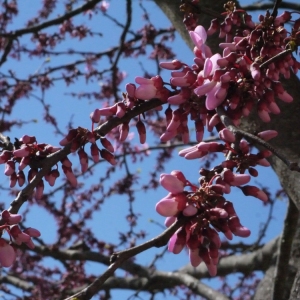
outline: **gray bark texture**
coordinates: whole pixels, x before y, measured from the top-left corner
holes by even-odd
[[[285,156],[291,162],[300,163],[300,80],[295,76],[291,76],[290,80],[282,80],[286,90],[293,96],[294,100],[292,103],[288,104],[278,101],[282,113],[278,115],[271,115],[271,123],[263,123],[256,116],[252,115],[248,118],[243,119],[242,128],[252,133],[268,129],[273,129],[279,132],[278,137],[272,140],[271,144]],[[278,299],[276,295],[272,296],[273,285],[275,273],[281,271],[276,269],[276,262],[273,263],[266,272],[264,278],[258,288],[254,299],[258,300],[279,299],[277,300],[290,299],[300,299],[300,230],[295,220],[292,225],[296,231],[292,244],[292,248],[291,253],[286,253],[283,255],[290,255],[290,259],[288,275],[285,279],[285,291],[282,291],[285,298]],[[269,160],[283,187],[288,196],[295,205],[294,210],[300,209],[300,174],[291,170],[279,159],[273,155]],[[179,34],[191,49],[194,47],[182,21],[183,17],[183,13],[179,11],[180,0],[154,0],[169,19]],[[227,1],[215,1],[201,0],[201,6],[206,7],[215,12],[219,12],[224,11],[223,6]],[[210,25],[211,17],[202,13],[199,15],[199,23],[207,29]],[[208,44],[214,52],[220,51],[218,47],[219,42],[217,36],[209,39]]]

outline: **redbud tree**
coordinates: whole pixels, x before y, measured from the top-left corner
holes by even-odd
[[[8,0],[1,3],[0,26],[1,153],[0,158],[4,175],[1,184],[1,233],[0,242],[1,290],[6,299],[82,299],[141,298],[158,299],[162,296],[177,299],[298,299],[300,274],[298,210],[300,206],[299,181],[299,100],[300,92],[298,79],[300,34],[299,4],[278,1],[247,5],[233,1],[179,0],[131,1],[67,1],[45,0],[34,7],[33,2]],[[257,201],[271,211],[254,243],[246,242],[252,231],[246,226],[236,208],[234,193],[249,200],[245,209],[248,215],[253,213],[251,201]],[[279,197],[286,199],[288,205],[282,233],[277,238],[265,242],[264,238],[273,217],[272,208]],[[265,184],[261,170],[273,167],[282,187],[273,192]],[[168,19],[165,28],[159,28],[155,12],[161,9]],[[175,267],[177,258],[184,266],[164,269],[164,260],[171,258]],[[129,294],[114,294],[115,289],[131,290]],[[107,213],[108,201],[114,201],[112,211]],[[156,235],[148,231],[149,224],[158,230]],[[180,167],[191,162],[193,170]],[[144,222],[148,214],[152,217],[151,223]],[[218,278],[209,283],[201,279]],[[148,259],[139,261],[139,254]],[[260,14],[252,12],[261,8]],[[165,217],[164,225],[159,216]]]

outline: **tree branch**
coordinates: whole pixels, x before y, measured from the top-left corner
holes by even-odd
[[[218,276],[225,276],[232,273],[236,272],[240,272],[244,274],[248,274],[255,270],[259,270],[263,271],[267,270],[271,263],[274,255],[278,247],[279,239],[280,238],[276,238],[259,249],[250,253],[239,255],[234,255],[221,258],[218,265]],[[190,265],[184,267],[178,270],[180,272],[189,274],[199,279],[209,277],[209,274],[204,264],[200,264],[196,269]]]
[[[227,115],[223,107],[219,106],[216,110],[222,122],[229,130],[235,134],[237,134],[244,137],[257,145],[263,146],[265,148],[269,150],[288,166],[289,170],[300,172],[300,167],[297,162],[292,162],[280,152],[270,144],[265,141],[257,136],[250,133],[235,126],[232,121]]]
[[[174,223],[162,233],[158,236],[138,246],[130,248],[126,250],[115,253],[110,257],[111,264],[107,270],[99,277],[95,281],[78,293],[70,297],[66,298],[66,300],[71,300],[75,298],[79,300],[89,299],[96,294],[101,290],[103,285],[108,278],[112,276],[115,270],[120,267],[123,262],[136,255],[144,251],[153,247],[160,247],[165,245],[178,228],[180,228],[185,222],[186,218],[181,218]]]
[[[296,231],[296,227],[298,220],[299,216],[299,212],[296,206],[293,201],[289,200],[289,204],[284,224],[284,229],[282,235],[280,239],[279,253],[277,257],[277,262],[276,266],[275,277],[273,287],[273,299],[284,299],[285,286],[287,275],[288,277],[290,255],[292,247],[293,239]]]
[[[56,18],[37,25],[26,28],[19,29],[9,33],[2,33],[1,32],[0,37],[7,37],[15,39],[16,38],[22,35],[30,33],[35,33],[41,30],[51,26],[60,24],[69,19],[81,13],[93,8],[96,4],[102,1],[103,0],[90,0],[81,6],[69,12],[67,12]]]

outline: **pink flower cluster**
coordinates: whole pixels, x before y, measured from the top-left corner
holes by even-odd
[[[49,144],[41,143],[37,143],[36,138],[33,136],[24,135],[19,141],[15,143],[15,150],[11,151],[5,150],[1,152],[0,157],[0,164],[5,164],[4,174],[10,177],[10,187],[14,187],[17,182],[20,187],[24,185],[26,178],[23,170],[33,162],[41,161],[47,156],[60,150],[61,148],[53,146]],[[53,186],[56,178],[60,175],[56,168],[48,173],[45,177],[45,180],[48,181],[51,186]],[[44,186],[43,180],[41,180],[36,188],[35,198],[40,200],[43,194]],[[27,177],[28,182],[30,182],[38,172],[38,168],[30,167]],[[18,170],[16,170],[16,166],[18,163]]]
[[[226,200],[223,196],[223,194],[229,186],[240,186],[249,182],[251,176],[244,174],[234,174],[230,169],[225,169],[221,172],[217,167],[214,171],[203,170],[200,173],[205,174],[200,180],[200,186],[199,188],[191,184],[180,171],[172,171],[171,174],[162,174],[160,178],[160,184],[170,193],[156,204],[156,211],[163,216],[167,217],[165,222],[166,226],[170,226],[178,218],[186,217],[186,221],[184,225],[176,231],[169,241],[168,249],[175,254],[180,253],[183,248],[187,246],[192,266],[197,267],[203,260],[206,265],[211,276],[215,276],[217,272],[217,267],[219,256],[219,250],[221,243],[218,232],[223,232],[226,237],[231,240],[234,235],[242,237],[247,237],[251,234],[249,229],[241,225],[238,217],[231,202]],[[249,194],[253,195],[257,188],[247,187]],[[183,188],[190,187],[192,191],[188,192]]]
[[[4,238],[0,238],[0,265],[3,267],[10,267],[16,259],[16,252],[12,244],[20,245],[24,242],[30,249],[34,249],[34,244],[31,238],[40,236],[40,232],[36,229],[32,228],[28,228],[22,231],[17,224],[22,221],[22,216],[18,214],[12,214],[5,209],[1,214],[1,218],[4,224],[0,226],[1,232],[5,231],[9,234],[10,238],[9,244]]]
[[[156,76],[149,79],[140,77],[136,77],[135,82],[141,85],[137,88],[136,85],[131,83],[126,85],[126,89],[127,93],[123,94],[124,100],[113,105],[94,110],[90,115],[92,122],[97,124],[101,122],[101,117],[104,117],[106,121],[109,118],[114,116],[120,118],[124,116],[126,112],[134,107],[140,103],[140,101],[148,100],[152,98],[156,98],[160,99],[165,103],[170,94],[168,89],[164,87],[164,84],[160,76]],[[119,134],[118,138],[120,142],[124,142],[128,136],[129,130],[129,122],[125,122],[118,126]],[[139,136],[140,142],[143,145],[146,141],[146,128],[140,117],[136,125],[137,131]],[[158,107],[157,110],[161,110],[161,107]]]
[[[189,114],[191,119],[195,121],[196,135],[198,142],[202,139],[204,125],[211,131],[214,127],[214,110],[219,106],[223,106],[228,116],[230,116],[234,124],[239,125],[242,116],[248,116],[255,106],[261,121],[270,122],[270,114],[279,114],[280,110],[276,102],[276,97],[285,102],[292,102],[292,97],[284,89],[279,80],[280,75],[289,78],[290,72],[297,73],[300,64],[291,53],[285,54],[272,60],[274,56],[279,55],[292,45],[299,42],[299,26],[294,25],[292,35],[288,37],[288,32],[282,25],[290,20],[291,14],[286,12],[274,19],[269,13],[260,17],[260,23],[255,25],[247,12],[230,7],[224,22],[220,24],[218,20],[213,21],[207,33],[211,34],[220,28],[220,38],[225,38],[225,43],[220,44],[223,54],[212,54],[209,48],[205,43],[207,38],[206,30],[201,26],[197,26],[190,34],[192,40],[195,45],[194,51],[195,55],[194,63],[191,67],[177,60],[159,63],[161,67],[172,71],[170,82],[175,91],[170,91],[171,96],[167,100],[170,104],[180,106],[174,111],[170,124],[167,117],[167,131],[160,137],[163,142],[169,140],[179,134],[182,136],[182,140],[186,141],[188,137],[188,128],[183,130],[178,115],[183,115],[185,120]],[[243,29],[236,32],[236,26]],[[224,128],[217,128],[218,132]]]
[[[194,146],[186,148],[180,151],[179,155],[188,159],[194,159],[201,158],[205,156],[210,153],[217,152],[223,153],[226,155],[231,152],[230,158],[226,160],[221,164],[220,168],[226,168],[232,170],[235,168],[238,173],[244,174],[247,169],[250,175],[255,177],[258,176],[258,171],[254,167],[258,165],[261,166],[267,167],[270,165],[266,158],[273,154],[268,150],[262,150],[256,154],[252,154],[250,150],[250,146],[248,142],[242,139],[237,146],[233,149],[230,144],[236,140],[234,136],[229,130],[228,132],[224,129],[219,132],[221,139],[225,141],[225,143],[213,142],[201,142]],[[267,130],[257,134],[257,136],[266,141],[277,136],[277,132],[273,130]],[[226,191],[227,190],[231,191],[227,187]]]
[[[117,163],[112,152],[114,152],[114,149],[111,143],[105,138],[101,136],[100,141],[104,149],[99,149],[96,143],[97,136],[95,133],[83,128],[79,127],[78,129],[71,129],[67,135],[64,139],[60,141],[60,145],[65,146],[71,143],[71,152],[76,152],[78,149],[78,155],[81,167],[82,173],[86,172],[88,168],[88,156],[83,147],[84,147],[87,142],[91,143],[90,150],[91,155],[94,162],[96,163],[100,161],[100,156],[107,161],[113,165]],[[77,180],[73,173],[71,165],[67,165],[65,169],[67,169],[65,173],[70,182],[75,186],[77,185]],[[69,179],[68,175],[71,177]]]

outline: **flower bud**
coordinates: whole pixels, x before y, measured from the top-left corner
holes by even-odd
[[[90,152],[91,150],[91,155],[93,159],[93,160],[95,163],[99,162],[100,159],[98,145],[97,147],[96,143],[92,144],[91,143]]]
[[[36,143],[36,137],[34,136],[23,135],[20,140],[20,142],[24,143],[25,144],[31,144]]]
[[[101,157],[107,161],[112,165],[116,165],[117,164],[117,160],[116,162],[114,155],[107,150],[105,149],[101,149],[100,152]]]
[[[107,149],[108,151],[112,153],[114,152],[114,148],[109,140],[104,137],[102,137],[101,136],[100,141],[103,147]]]
[[[143,122],[139,120],[136,124],[136,125],[138,132],[141,145],[142,143],[143,145],[146,141],[146,128]]]

